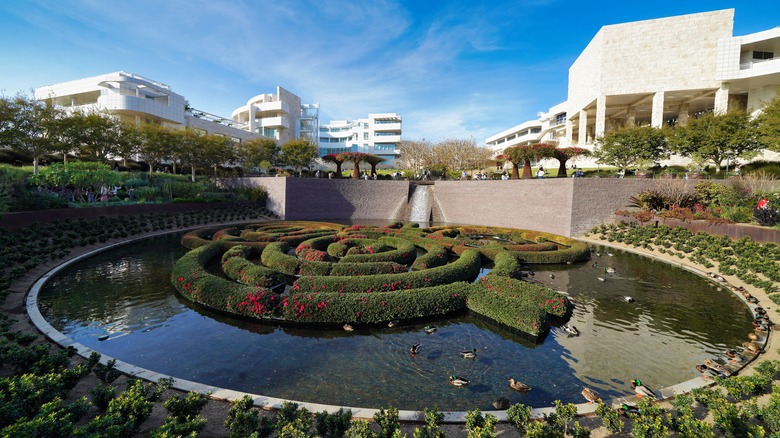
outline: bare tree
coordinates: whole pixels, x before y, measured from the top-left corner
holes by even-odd
[[[423,168],[432,164],[433,160],[432,147],[431,143],[424,139],[420,141],[411,141],[405,140],[400,142],[399,147],[400,154],[397,162],[405,169],[414,171],[416,173],[420,172]]]

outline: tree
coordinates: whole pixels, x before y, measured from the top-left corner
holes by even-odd
[[[762,146],[776,152],[780,152],[780,89],[774,98],[764,105],[756,119],[757,130]]]
[[[195,182],[196,178],[195,167],[204,163],[203,154],[207,140],[204,136],[191,129],[187,128],[176,132],[177,140],[179,144],[180,156],[182,163],[182,167],[189,165],[191,169],[191,182]]]
[[[360,179],[360,171],[359,166],[360,162],[365,161],[370,154],[363,153],[357,152],[346,152],[338,154],[338,157],[343,161],[349,161],[353,162],[353,172],[352,179]]]
[[[117,154],[120,134],[120,122],[112,116],[95,112],[86,113],[79,111],[75,111],[63,119],[63,136],[69,142],[71,147],[75,147],[78,151],[80,156],[89,156],[100,162],[107,162],[109,157]]]
[[[519,145],[506,148],[500,156],[513,163],[513,167],[511,179],[519,179],[519,163],[523,162],[523,169],[522,178],[527,179],[531,178],[531,160],[538,160],[544,158],[552,157],[555,149],[554,145],[541,143],[530,145]]]
[[[127,167],[127,160],[139,151],[140,145],[142,141],[142,134],[140,129],[136,125],[122,122],[119,127],[119,135],[116,150],[117,155],[123,159],[123,166]]]
[[[732,111],[724,114],[708,112],[695,119],[690,120],[686,125],[676,127],[670,139],[672,150],[683,156],[704,161],[713,161],[717,171],[720,171],[721,163],[725,160],[733,160],[737,158],[749,159],[757,155],[762,146],[759,140],[759,132],[756,127],[756,123],[745,111]]]
[[[371,166],[371,174],[372,176],[377,174],[376,167],[380,164],[387,161],[386,158],[381,157],[377,155],[372,154],[368,154],[363,160]]]
[[[421,141],[411,141],[405,140],[400,142],[399,147],[399,157],[397,161],[403,168],[411,170],[418,174],[423,168],[432,164],[432,145],[424,139]]]
[[[62,111],[50,104],[43,103],[20,93],[8,102],[4,103],[0,116],[6,121],[0,122],[3,131],[2,138],[12,149],[32,155],[33,159],[34,174],[38,173],[39,161],[43,156],[56,150],[59,143],[59,121],[62,117]]]
[[[566,148],[556,148],[553,154],[553,158],[557,159],[559,162],[559,169],[557,175],[559,178],[563,177],[567,177],[566,164],[567,161],[572,158],[578,156],[590,155],[590,151],[586,149],[577,147],[568,147]]]
[[[212,167],[214,171],[214,176],[216,179],[218,166],[227,164],[236,159],[237,156],[235,144],[231,137],[215,134],[207,134],[203,136],[202,146],[202,150],[199,156],[202,160],[204,166]]]
[[[320,158],[325,162],[333,163],[336,167],[336,178],[341,179],[342,177],[342,165],[344,161],[341,159],[340,154],[328,154]]]
[[[464,170],[468,166],[473,163],[473,159],[477,152],[478,148],[474,139],[446,139],[441,141],[432,147],[432,152],[435,162],[442,165],[446,168],[454,170]]]
[[[292,140],[282,145],[281,150],[284,162],[292,167],[302,176],[302,169],[311,165],[318,155],[318,147],[306,140],[302,139],[295,139],[297,140]]]
[[[278,160],[280,148],[274,140],[266,137],[262,137],[242,142],[239,147],[240,151],[240,159],[245,166],[252,168],[257,167],[257,168],[269,166]]]
[[[168,152],[172,147],[176,139],[173,133],[168,129],[158,125],[148,124],[141,127],[141,137],[142,139],[139,150],[139,154],[149,167],[149,175],[151,176],[155,166],[168,156]]]
[[[627,125],[620,127],[615,130],[596,140],[597,147],[593,154],[601,163],[618,167],[625,172],[630,166],[644,166],[669,157],[669,150],[667,136],[663,130],[646,125],[636,126]]]

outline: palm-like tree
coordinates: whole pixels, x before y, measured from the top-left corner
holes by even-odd
[[[370,154],[363,153],[359,152],[343,152],[336,156],[344,162],[349,161],[354,163],[352,179],[360,179],[360,171],[359,166],[360,162],[365,161]]]
[[[519,179],[519,163],[523,162],[523,168],[522,179],[528,179],[532,178],[531,169],[531,160],[539,160],[537,159],[552,157],[556,148],[552,145],[542,143],[530,145],[520,145],[506,148],[499,157],[512,162],[513,166],[511,179]]]
[[[336,178],[341,179],[342,177],[342,165],[344,161],[340,156],[343,154],[329,154],[321,157],[324,162],[334,163],[336,167]]]
[[[370,165],[371,165],[371,174],[372,176],[376,175],[376,169],[377,165],[387,161],[386,158],[381,157],[381,156],[370,154],[368,154],[364,159],[364,161]]]

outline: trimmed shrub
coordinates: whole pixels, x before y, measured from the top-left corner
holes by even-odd
[[[503,295],[511,298],[537,307],[541,309],[546,313],[560,317],[566,316],[572,308],[572,305],[568,298],[562,294],[546,287],[536,285],[515,279],[495,275],[491,272],[480,280],[479,284],[485,288],[494,292],[499,295]]]
[[[502,251],[497,253],[494,259],[494,266],[490,273],[492,275],[515,278],[520,278],[522,269],[517,257],[512,253],[508,251]]]
[[[227,250],[222,256],[222,268],[225,275],[229,278],[246,285],[257,287],[271,287],[279,284],[285,281],[283,274],[272,269],[252,263],[245,258],[258,251],[258,249],[239,245]]]

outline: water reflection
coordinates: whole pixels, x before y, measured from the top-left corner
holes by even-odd
[[[41,311],[53,325],[79,342],[106,354],[163,373],[203,383],[279,397],[314,402],[376,407],[392,405],[402,409],[419,409],[437,404],[443,409],[491,409],[490,403],[501,395],[532,406],[547,406],[557,399],[567,402],[583,402],[579,393],[584,385],[596,388],[605,398],[632,394],[628,381],[638,377],[655,387],[667,386],[696,376],[694,366],[703,359],[740,344],[751,329],[749,312],[732,294],[718,289],[691,273],[635,255],[620,253],[578,265],[538,266],[530,280],[569,293],[576,305],[571,321],[580,331],[580,337],[569,337],[557,327],[538,345],[468,314],[435,321],[439,329],[431,335],[423,331],[426,322],[392,328],[360,329],[353,332],[276,326],[226,317],[179,300],[169,284],[170,267],[183,253],[177,235],[123,247],[76,264],[51,280],[40,295]],[[525,395],[509,389],[507,381],[510,376],[534,388]],[[449,374],[469,378],[471,385],[457,389],[448,383]],[[477,348],[477,358],[463,360],[458,352]],[[408,350],[414,343],[422,343],[420,352],[413,357]],[[105,333],[112,336],[105,342],[96,340]],[[636,299],[632,304],[623,299],[626,294]]]

